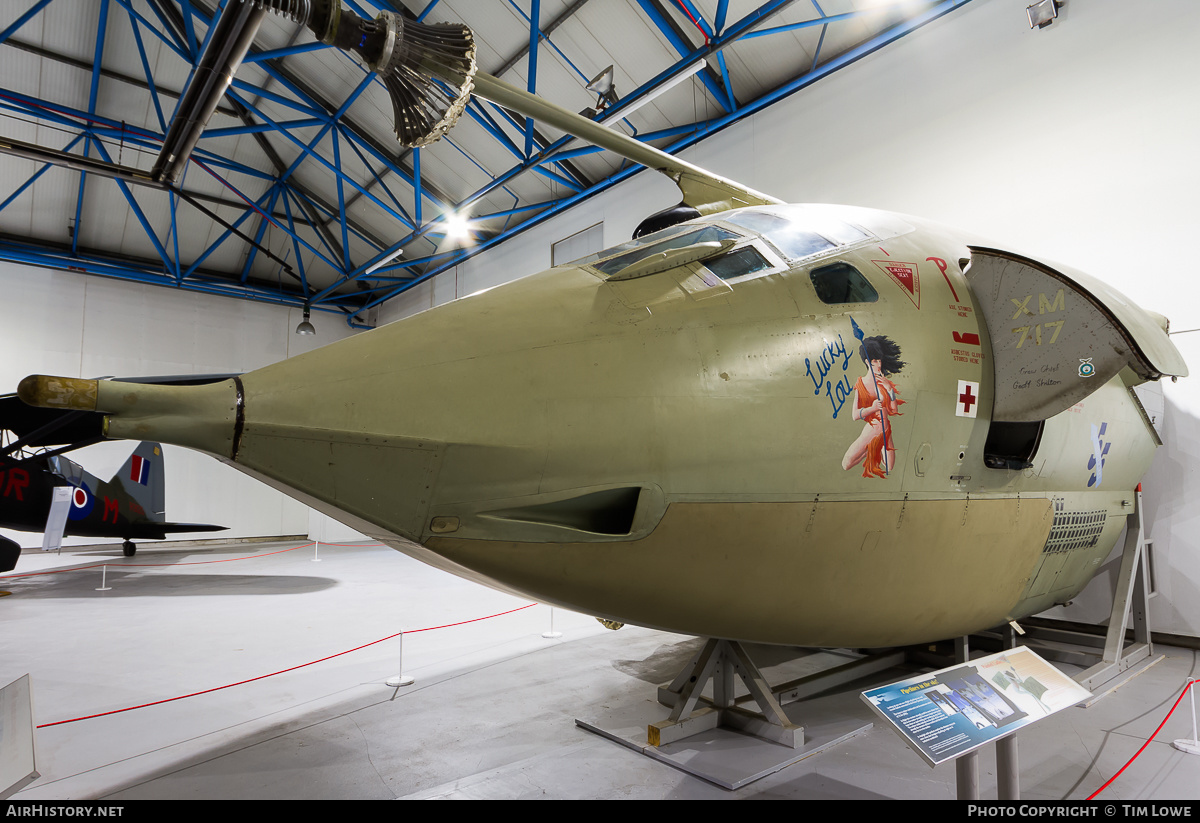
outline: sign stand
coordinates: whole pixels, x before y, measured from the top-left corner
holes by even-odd
[[[1017,738],[1014,734],[996,741],[996,757],[998,800],[1005,801],[1016,801],[1020,799]],[[1017,633],[1012,623],[1001,628],[1004,649],[1013,649],[1017,647]]]
[[[955,759],[957,800],[979,800],[978,751],[972,751]],[[955,638],[955,662],[959,664],[967,664],[970,660],[968,637]]]
[[[1059,671],[1026,647],[1011,648],[1015,639],[1011,627],[1005,631],[1006,651],[971,659],[966,637],[955,640],[955,662],[952,666],[865,691],[859,696],[931,767],[955,761],[957,799],[977,802],[980,798],[978,757],[980,748],[995,743],[998,800],[1017,801],[1020,795],[1016,735],[1019,730],[1091,697],[1090,693],[1065,673]]]

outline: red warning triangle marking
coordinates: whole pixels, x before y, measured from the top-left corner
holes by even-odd
[[[892,260],[873,260],[873,262],[904,290],[916,307],[920,309],[920,292],[918,268],[916,264]]]

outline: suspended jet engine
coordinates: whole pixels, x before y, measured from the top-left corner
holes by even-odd
[[[397,139],[406,147],[421,147],[433,143],[453,127],[463,112],[470,96],[476,71],[475,44],[470,28],[460,24],[429,25],[405,19],[399,14],[383,11],[373,20],[364,19],[334,0],[243,0],[306,25],[321,42],[358,55],[371,70],[381,75],[392,101]]]

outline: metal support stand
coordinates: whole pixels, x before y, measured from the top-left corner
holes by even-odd
[[[576,719],[577,725],[654,759],[732,791],[871,730],[873,723],[863,721],[861,702],[856,692],[841,692],[835,688],[904,663],[903,649],[861,657],[851,652],[799,652],[794,660],[778,661],[771,665],[791,668],[794,679],[773,687],[737,641],[707,639],[672,683],[658,687],[658,702],[672,710],[664,721],[661,707],[643,700],[609,701],[601,716],[587,721]],[[782,706],[807,699],[811,714],[804,726],[794,724]],[[850,662],[829,666],[829,657],[851,658]]]
[[[668,719],[648,725],[648,743],[653,746],[662,746],[717,727],[729,728],[793,748],[803,747],[805,742],[804,728],[790,723],[782,706],[887,669],[903,664],[906,658],[903,650],[887,651],[861,658],[839,666],[771,687],[739,642],[709,638],[701,650],[669,685],[658,687],[658,702],[672,710]],[[734,698],[734,674],[741,679],[749,694]],[[711,699],[702,694],[710,680],[713,685]]]
[[[757,667],[750,660],[740,643],[710,638],[690,666],[684,669],[670,685],[659,689],[659,702],[672,708],[669,719],[648,725],[648,743],[653,746],[662,746],[703,731],[721,726],[735,729],[794,749],[804,745],[804,728],[792,724]],[[739,706],[734,694],[734,674],[740,678],[750,693],[749,700],[758,705],[758,713]],[[710,679],[713,685],[711,701],[702,697],[702,693]],[[706,705],[697,709],[702,699]]]
[[[1074,677],[1079,684],[1092,691],[1152,654],[1148,613],[1147,575],[1140,486],[1135,494],[1134,509],[1127,517],[1126,536],[1117,586],[1101,661]],[[1133,624],[1134,642],[1125,647],[1125,635],[1131,619]]]

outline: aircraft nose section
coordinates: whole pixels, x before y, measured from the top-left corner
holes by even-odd
[[[19,382],[17,393],[21,400],[27,404],[36,407],[89,411],[96,410],[97,380],[39,375],[30,375]]]

